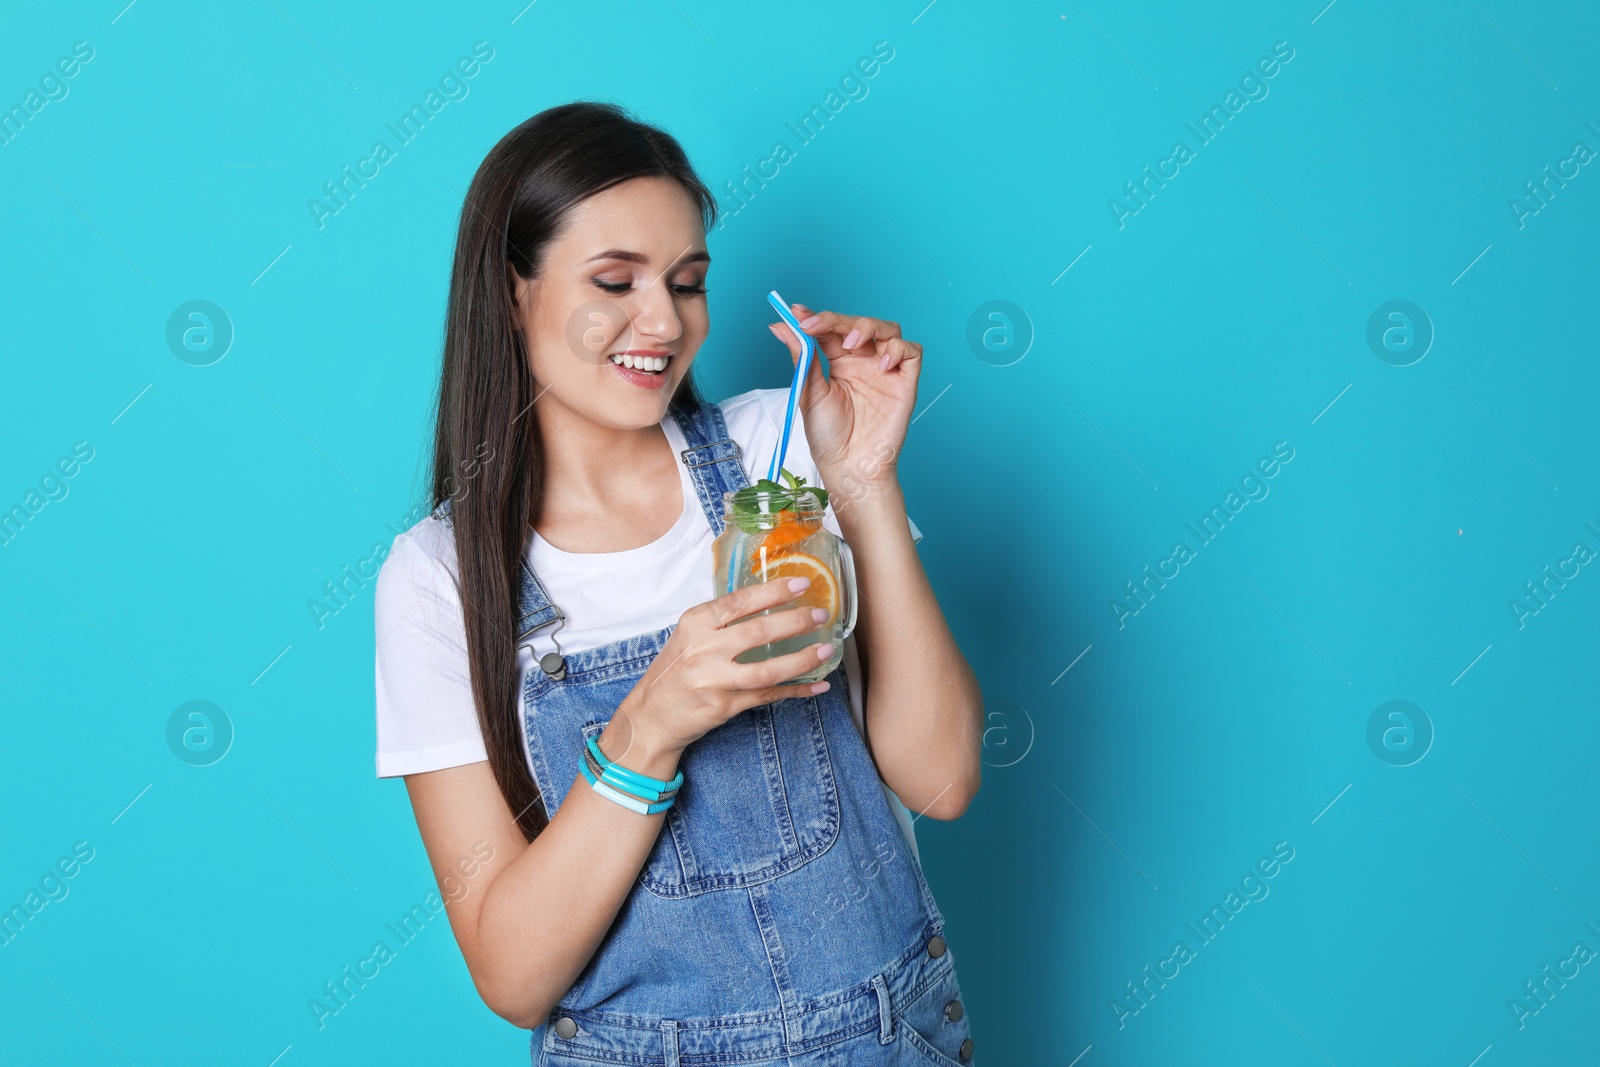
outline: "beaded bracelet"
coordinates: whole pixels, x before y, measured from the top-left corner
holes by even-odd
[[[648,815],[663,812],[672,807],[676,799],[675,795],[656,803],[649,803],[639,798],[612,787],[595,776],[586,759],[580,759],[580,770],[595,792],[620,805],[640,814]]]
[[[587,739],[587,748],[602,770],[602,779],[612,785],[646,797],[652,794],[658,799],[682,786],[684,778],[681,768],[671,781],[663,781],[643,775],[611,760],[601,751],[597,738],[592,736]]]

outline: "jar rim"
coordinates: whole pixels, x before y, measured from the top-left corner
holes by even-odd
[[[759,503],[769,502],[776,497],[781,497],[794,503],[793,508],[775,509],[761,508],[761,514],[774,514],[782,510],[792,510],[803,516],[825,513],[825,506],[812,488],[808,486],[796,491],[779,491],[759,489],[749,487],[739,490],[723,492],[724,512],[731,512],[733,505],[733,498],[739,493],[744,493],[747,499],[753,497]]]

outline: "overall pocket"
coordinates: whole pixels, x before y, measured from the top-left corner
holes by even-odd
[[[640,882],[650,893],[663,898],[684,898],[715,890],[741,888],[776,879],[829,850],[840,831],[840,804],[818,697],[789,698],[745,710],[688,746],[680,763],[686,780],[640,875]],[[600,734],[608,720],[583,725],[584,739]]]
[[[895,1062],[906,1067],[971,1067],[971,1060],[962,1058],[963,1045],[970,1037],[970,1030],[952,960],[939,971],[939,976],[898,1013],[894,1023],[895,1043],[903,1053]]]

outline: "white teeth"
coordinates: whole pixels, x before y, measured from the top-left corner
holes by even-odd
[[[664,357],[635,356],[628,354],[615,354],[610,357],[611,361],[617,364],[649,373],[659,373],[665,369],[668,359]]]

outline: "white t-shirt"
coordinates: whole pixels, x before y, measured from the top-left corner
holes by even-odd
[[[452,528],[431,515],[397,537],[379,573],[375,594],[377,741],[377,776],[402,776],[487,760],[472,695]],[[660,423],[677,459],[684,509],[671,530],[650,544],[621,552],[573,553],[558,549],[533,532],[529,548],[529,565],[567,619],[561,626],[544,628],[532,636],[533,651],[518,649],[519,667],[524,673],[537,658],[557,649],[569,655],[674,624],[688,608],[712,599],[711,554],[713,535],[680,452],[688,446],[675,419],[668,414]],[[753,390],[720,403],[730,438],[739,444],[748,481],[764,478],[782,431],[788,388]],[[801,415],[796,413],[783,466],[813,485],[823,485],[810,452]],[[844,639],[842,655],[850,691],[848,698],[858,730],[863,728],[864,708],[859,657],[853,635]],[[910,813],[885,784],[884,791],[913,851],[917,851]],[[838,536],[841,532],[830,503],[823,526]],[[923,536],[908,518],[914,543]],[[519,685],[519,722],[524,697]]]

